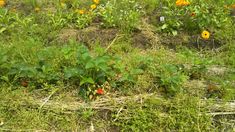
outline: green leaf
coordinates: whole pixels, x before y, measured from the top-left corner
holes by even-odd
[[[167,28],[168,26],[169,25],[165,24],[160,28],[163,30]]]
[[[66,68],[64,72],[64,75],[66,79],[68,79],[72,77],[76,77],[79,76],[79,73],[77,69],[75,68]]]
[[[176,30],[173,30],[172,32],[173,36],[176,36],[178,34]]]
[[[9,78],[6,76],[2,76],[0,79],[4,81],[9,82]]]
[[[88,69],[94,68],[95,66],[94,62],[91,60],[87,63],[86,64],[85,68]]]
[[[80,82],[80,86],[82,86],[82,85],[87,83],[90,84],[94,84],[95,83],[93,79],[90,77],[83,77],[81,81]]]
[[[143,72],[143,70],[139,69],[133,69],[131,72],[131,74],[138,75],[138,74],[142,74]]]
[[[83,53],[82,56],[81,56],[83,61],[88,62],[90,59],[91,61],[91,55],[90,57],[89,53]]]
[[[1,28],[0,30],[0,34],[4,32],[4,31],[8,29],[6,28]]]

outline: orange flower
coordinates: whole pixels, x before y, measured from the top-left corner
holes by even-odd
[[[102,88],[98,88],[96,91],[96,93],[100,95],[104,94],[104,90]]]
[[[177,6],[186,6],[190,4],[191,3],[184,0],[177,0],[176,3]]]
[[[7,3],[3,0],[0,0],[0,7],[4,7],[6,4]]]
[[[181,5],[183,0],[177,0],[176,3],[177,6]]]

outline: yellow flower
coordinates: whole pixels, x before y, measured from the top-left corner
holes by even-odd
[[[94,0],[92,1],[96,4],[99,4],[100,2],[100,0]]]
[[[4,7],[6,4],[7,3],[3,0],[0,0],[0,7]]]
[[[35,7],[34,10],[35,12],[39,12],[40,10],[40,8],[39,7]]]
[[[211,34],[207,31],[205,30],[201,33],[201,37],[204,39],[209,39],[210,35]]]
[[[184,0],[177,0],[176,3],[177,6],[181,5],[183,1]]]
[[[85,14],[85,10],[80,9],[76,9],[75,12],[81,14]]]
[[[89,7],[93,10],[96,9],[97,5],[96,7],[96,4],[93,4]]]
[[[191,3],[184,0],[177,0],[176,3],[177,6],[186,6],[190,4]]]

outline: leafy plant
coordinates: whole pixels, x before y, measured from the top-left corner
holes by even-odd
[[[161,16],[165,16],[165,21],[160,23],[159,22],[160,28],[160,30],[168,33],[172,33],[173,35],[177,35],[177,32],[181,30],[187,31],[191,33],[196,33],[200,32],[205,29],[209,30],[212,32],[214,32],[218,30],[226,30],[227,25],[233,25],[232,23],[232,19],[229,15],[229,9],[224,7],[226,5],[232,2],[226,1],[218,1],[215,7],[214,1],[210,1],[204,2],[206,1],[200,0],[193,1],[187,6],[177,6],[173,0],[169,0],[162,3],[165,5],[161,8],[162,12]],[[220,35],[214,34],[219,37]]]
[[[163,90],[167,93],[166,94],[171,96],[176,94],[177,93],[181,92],[183,90],[182,88],[183,84],[188,78],[188,76],[184,75],[179,67],[175,66],[176,65],[165,64],[163,65],[161,65],[158,70],[155,74],[155,75],[157,79],[158,84],[159,82],[159,87],[164,89]]]
[[[72,79],[75,84],[79,84],[80,88],[80,92],[84,97],[88,97],[92,98],[98,88],[109,89],[110,89],[110,86],[115,87],[116,87],[118,83],[127,82],[134,82],[134,80],[133,76],[137,74],[135,69],[129,71],[129,72],[121,68],[123,67],[118,63],[120,62],[118,58],[113,57],[106,54],[104,54],[96,56],[92,56],[89,52],[87,48],[83,46],[82,46],[78,49],[77,54],[77,60],[75,65],[70,67],[65,67],[64,73],[65,75],[65,79],[71,81]],[[103,87],[106,86],[108,87]]]
[[[95,13],[94,15],[91,11],[90,13],[82,14],[80,14],[76,13],[75,16],[76,20],[75,18],[76,24],[74,25],[80,29],[87,27],[92,21],[94,17]]]
[[[117,2],[116,0],[111,0],[113,1],[109,1],[102,7],[100,7],[99,15],[101,16],[103,20],[102,22],[102,26],[107,27],[118,27],[125,31],[130,31],[134,29],[137,25],[139,23],[139,19],[140,17],[141,9],[140,5],[136,2],[135,1],[123,0]]]

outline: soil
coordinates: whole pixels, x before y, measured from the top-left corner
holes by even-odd
[[[141,20],[141,22],[134,32],[130,33],[132,34],[124,39],[126,39],[131,42],[132,46],[137,47],[142,49],[146,49],[154,47],[158,47],[162,45],[167,47],[171,49],[175,49],[178,46],[185,46],[190,48],[199,49],[214,49],[218,48],[222,46],[222,42],[218,41],[212,37],[210,39],[206,40],[202,39],[199,35],[195,35],[193,36],[186,32],[178,32],[178,35],[175,36],[167,34],[159,34],[156,32],[156,28],[151,22],[150,18],[146,17]],[[118,35],[122,34],[122,33],[119,29],[113,28],[103,28],[99,26],[99,20],[97,20],[97,21],[86,28],[78,30],[79,29],[62,29],[59,34],[57,39],[59,43],[66,43],[70,39],[76,40],[77,42],[87,44],[85,45],[89,46],[89,44],[99,43],[103,46],[105,46],[111,43]]]
[[[80,43],[83,43],[87,45],[90,44],[99,43],[102,45],[106,45],[109,43],[118,35],[119,31],[116,29],[102,29],[95,26],[91,26],[80,30],[74,29],[62,29],[59,34],[57,40],[60,43],[65,43],[69,41],[71,39],[75,40]]]

